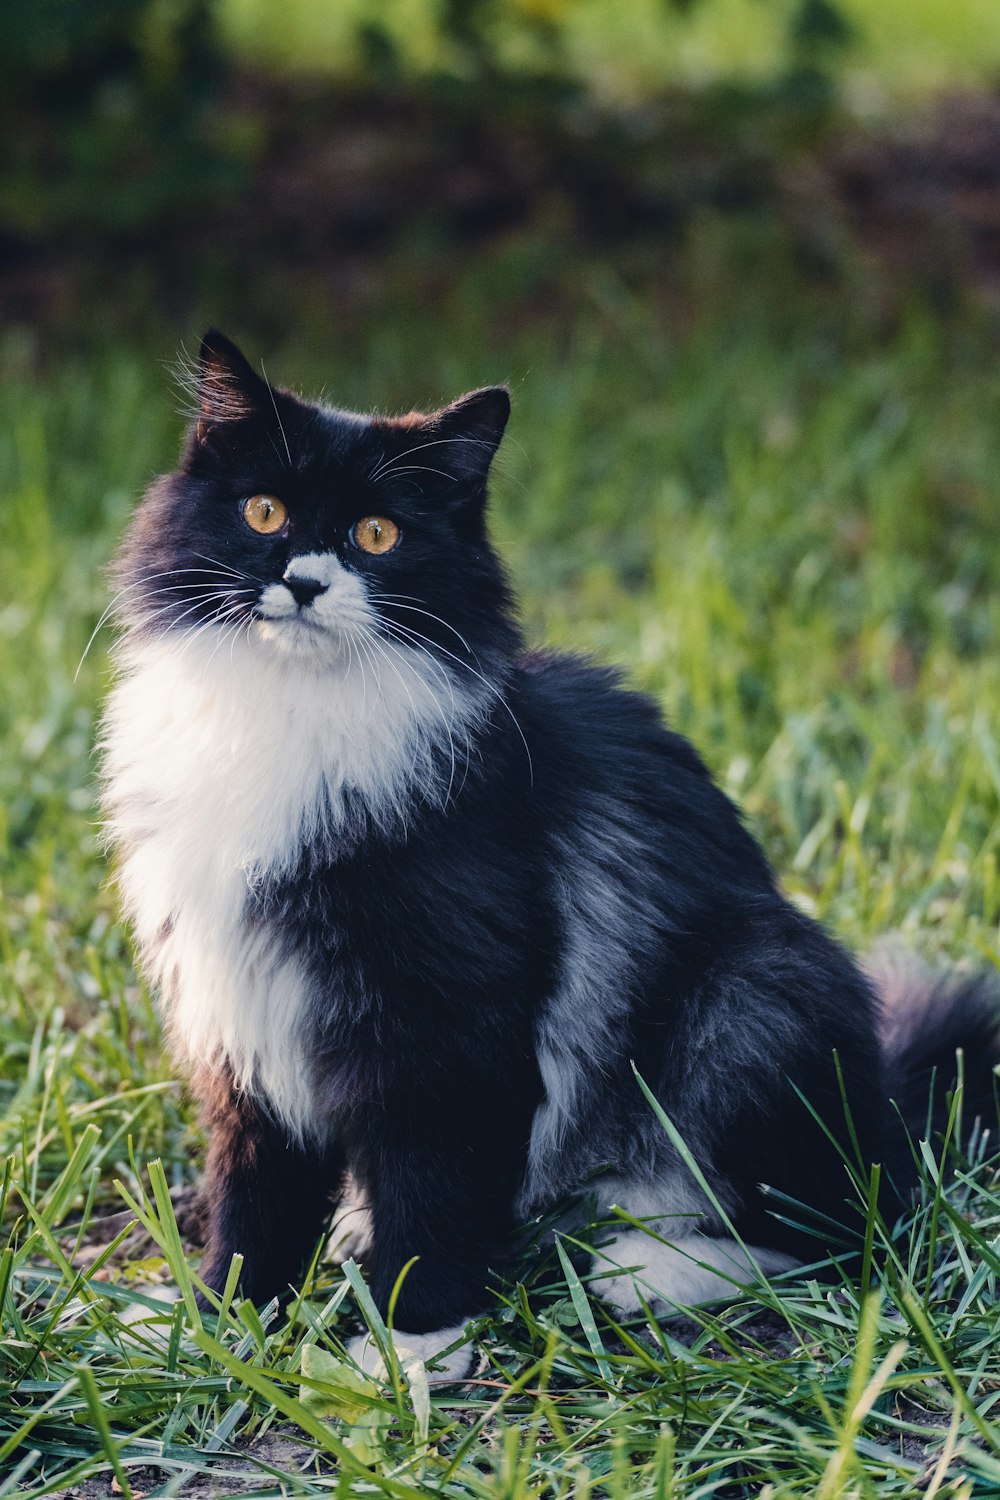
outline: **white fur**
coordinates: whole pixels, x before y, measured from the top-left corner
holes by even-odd
[[[569,1122],[580,1120],[582,1095],[615,1055],[630,1010],[630,987],[636,958],[657,918],[641,881],[645,858],[635,857],[635,834],[620,821],[602,818],[600,808],[595,808],[591,823],[561,843],[558,852],[563,873],[555,889],[564,933],[559,985],[541,1015],[535,1043],[545,1096],[532,1121],[526,1179],[519,1201],[520,1210],[528,1214],[574,1186],[574,1181],[597,1163],[572,1161],[564,1175],[557,1162]]]
[[[594,1255],[594,1270],[599,1273],[591,1283],[601,1298],[625,1315],[640,1313],[643,1299],[652,1306],[684,1307],[735,1295],[740,1286],[795,1268],[797,1260],[781,1252],[752,1246],[743,1247],[732,1238],[716,1238],[701,1234],[678,1233],[669,1244],[642,1230],[628,1227]],[[604,1266],[621,1268],[621,1274],[603,1277]]]
[[[459,1381],[471,1373],[475,1355],[472,1346],[463,1345],[443,1358],[435,1358],[463,1335],[465,1324],[460,1324],[430,1333],[416,1334],[393,1330],[392,1335],[393,1347],[401,1367],[406,1374],[412,1362],[434,1363],[435,1367],[428,1372],[431,1379]],[[348,1352],[363,1372],[379,1379],[387,1378],[385,1360],[370,1334],[362,1334],[349,1341]]]
[[[352,1175],[348,1174],[347,1181],[337,1206],[326,1245],[326,1257],[335,1264],[340,1265],[352,1258],[363,1261],[370,1252],[374,1237],[374,1228],[370,1208],[363,1190]]]
[[[665,1175],[656,1183],[642,1183],[608,1175],[601,1178],[594,1184],[593,1190],[599,1217],[609,1217],[616,1208],[625,1212],[631,1219],[640,1220],[668,1239],[682,1237],[694,1232],[718,1229],[721,1223],[718,1210],[689,1172],[679,1169],[675,1173]],[[719,1207],[728,1212],[730,1204],[714,1189]]]
[[[723,1233],[720,1213],[731,1210],[724,1191],[712,1204],[691,1175],[679,1172],[655,1184],[642,1184],[606,1176],[595,1185],[598,1211],[605,1218],[617,1206],[646,1227],[623,1226],[609,1244],[596,1251],[593,1260],[593,1287],[600,1297],[624,1314],[633,1316],[641,1310],[640,1294],[651,1305],[686,1306],[734,1295],[738,1286],[794,1267],[798,1262],[781,1252],[747,1245],[748,1256],[737,1242]],[[622,1274],[609,1274],[613,1268],[622,1268]]]
[[[127,1304],[118,1314],[119,1322],[126,1326],[153,1321],[164,1322],[164,1310],[180,1300],[181,1293],[176,1287],[156,1284],[140,1288],[149,1299],[164,1305],[159,1309],[151,1308],[148,1303],[134,1302]]]
[[[375,623],[361,580],[342,565],[333,553],[311,553],[294,556],[286,571],[286,577],[311,580],[326,585],[325,590],[305,607],[300,607],[290,590],[281,583],[271,584],[262,591],[258,607],[264,618],[258,627],[259,636],[279,653],[329,663],[332,642],[344,642],[354,636],[360,636]]]
[[[344,823],[347,794],[359,795],[383,827],[404,820],[415,783],[423,795],[447,797],[448,776],[441,774],[440,744],[467,736],[478,702],[455,688],[442,702],[440,665],[400,647],[382,656],[366,632],[374,623],[359,579],[323,554],[294,564],[307,577],[322,563],[330,578],[330,590],[301,612],[283,584],[264,592],[265,620],[226,636],[224,625],[126,640],[119,652],[120,678],[109,700],[104,735],[108,835],[120,852],[120,887],[151,982],[159,986],[174,1046],[193,1063],[229,1061],[239,1085],[262,1090],[293,1131],[320,1131],[310,1086],[309,1046],[301,1025],[310,981],[299,959],[282,954],[279,933],[249,919],[255,889],[265,876],[292,871],[309,840]]]

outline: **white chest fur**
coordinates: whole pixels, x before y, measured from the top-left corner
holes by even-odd
[[[420,658],[399,659],[395,672],[363,672],[358,651],[325,670],[272,654],[253,641],[224,646],[194,638],[178,649],[176,641],[127,644],[121,654],[121,674],[105,714],[104,759],[109,837],[120,853],[120,888],[150,982],[159,986],[173,1045],[192,1062],[229,1062],[240,1085],[262,1090],[293,1131],[318,1129],[310,1088],[308,1013],[309,988],[317,982],[272,926],[253,915],[253,890],[263,877],[293,870],[306,843],[345,816],[345,796],[360,796],[380,821],[403,817],[415,783],[434,789],[441,782],[440,742],[456,732],[455,716],[441,708],[440,671],[421,670]]]

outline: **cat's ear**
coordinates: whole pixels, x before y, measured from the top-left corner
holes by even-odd
[[[194,430],[194,441],[199,444],[206,441],[214,428],[221,424],[245,419],[261,408],[262,403],[267,397],[267,385],[256,373],[238,347],[215,329],[210,329],[203,337],[200,348],[197,377],[197,394],[198,410]]]
[[[427,463],[480,495],[492,460],[502,438],[511,410],[510,396],[506,386],[496,386],[476,390],[461,397],[431,417],[426,426],[428,447],[432,444],[436,451],[427,454]],[[421,463],[421,456],[414,453],[414,463]]]

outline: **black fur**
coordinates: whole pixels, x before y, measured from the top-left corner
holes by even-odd
[[[848,953],[780,894],[762,852],[689,744],[663,727],[654,706],[607,671],[565,656],[525,655],[501,567],[487,540],[484,518],[486,470],[507,416],[504,392],[484,392],[431,418],[367,419],[321,408],[265,386],[230,345],[214,334],[203,350],[201,411],[180,470],[153,487],[123,553],[123,582],[221,557],[265,582],[277,581],[294,553],[329,548],[380,592],[417,599],[428,616],[380,603],[385,632],[417,626],[458,690],[479,674],[495,691],[446,805],[415,790],[404,820],[379,821],[360,803],[351,822],[301,848],[295,874],[263,878],[248,901],[246,923],[307,960],[313,980],[313,1067],[330,1129],[324,1146],[294,1142],[263,1100],[238,1094],[222,1064],[207,1067],[198,1086],[209,1103],[211,1238],[204,1276],[218,1289],[234,1251],[244,1254],[243,1290],[258,1300],[282,1292],[310,1254],[348,1164],[373,1209],[372,1291],[383,1312],[401,1267],[417,1255],[396,1309],[399,1328],[433,1330],[480,1311],[519,1215],[539,1210],[603,1172],[647,1186],[684,1170],[635,1082],[633,1065],[663,1103],[747,1241],[815,1259],[824,1247],[779,1218],[761,1184],[808,1205],[850,1235],[857,1217],[848,1161],[891,1160],[898,1203],[914,1180],[891,1095],[911,1126],[923,1119],[931,1066],[950,1083],[956,1043],[974,1055],[976,1088],[965,1115],[982,1107],[997,1050],[995,997],[980,990],[923,1010],[916,1036],[902,1029],[883,1053],[876,995]],[[289,534],[251,536],[237,514],[240,498],[261,490],[281,495],[293,515]],[[403,543],[383,559],[351,550],[349,525],[374,509],[400,523]],[[211,619],[213,603],[194,588],[160,600],[170,620]],[[528,1163],[532,1126],[549,1090],[562,1098],[563,1117]],[[368,478],[379,460],[433,443],[376,488]],[[163,629],[140,604],[126,618],[132,633]]]

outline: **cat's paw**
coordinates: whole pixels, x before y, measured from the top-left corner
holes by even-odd
[[[686,1236],[669,1245],[637,1229],[623,1231],[595,1257],[593,1286],[599,1296],[621,1315],[630,1317],[642,1313],[644,1301],[651,1309],[691,1307],[700,1303],[736,1297],[747,1283],[794,1268],[796,1260],[782,1252],[751,1246],[745,1248],[734,1240],[700,1235]],[[605,1266],[611,1273],[616,1266],[624,1269],[618,1274],[602,1275]]]
[[[164,1315],[176,1301],[180,1299],[181,1293],[176,1287],[164,1285],[141,1286],[146,1298],[160,1305],[152,1308],[147,1301],[129,1303],[118,1313],[119,1323],[129,1326],[141,1323],[164,1321]]]
[[[364,1261],[370,1251],[374,1237],[372,1217],[363,1192],[353,1179],[349,1178],[333,1219],[326,1247],[326,1256],[336,1265],[341,1265],[349,1259]]]
[[[464,1334],[465,1324],[460,1324],[453,1327],[422,1334],[393,1330],[392,1337],[395,1354],[404,1373],[413,1362],[421,1361],[427,1366],[429,1379],[459,1381],[471,1374],[475,1356],[472,1346],[464,1345],[452,1350],[448,1348]],[[385,1378],[387,1374],[383,1355],[369,1333],[355,1336],[348,1344],[348,1352],[363,1372],[377,1379]]]

